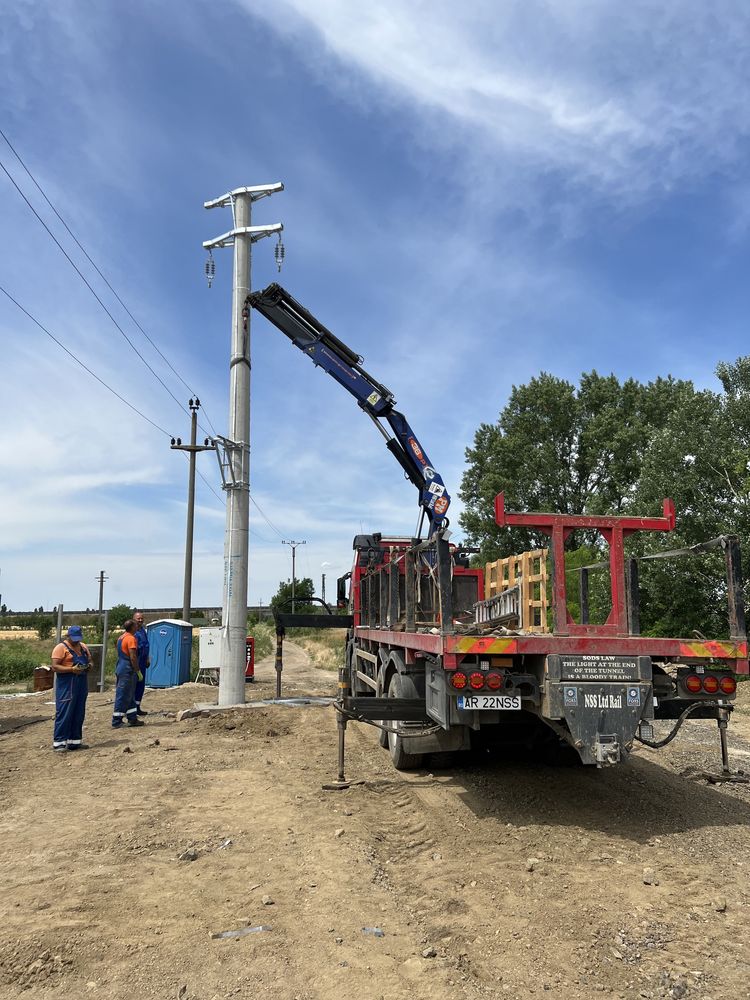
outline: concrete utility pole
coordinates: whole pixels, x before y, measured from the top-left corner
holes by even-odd
[[[215,446],[206,439],[204,445],[197,445],[196,441],[197,433],[197,415],[200,404],[200,399],[189,399],[189,406],[191,413],[191,440],[190,445],[183,445],[180,438],[172,439],[171,449],[183,451],[189,453],[189,474],[187,520],[182,617],[184,621],[190,621],[194,525],[196,454],[202,451],[215,450]]]
[[[105,575],[105,571],[101,570],[99,575],[96,579],[99,584],[99,626],[102,627],[103,611],[103,604],[104,582],[109,579]]]
[[[250,187],[240,187],[204,204],[205,209],[232,206],[234,228],[221,236],[203,243],[204,248],[210,252],[215,248],[233,246],[234,252],[229,407],[229,437],[217,439],[217,450],[227,502],[224,561],[223,613],[219,681],[219,706],[245,703],[245,683],[248,574],[250,410],[250,311],[247,299],[250,291],[251,245],[258,240],[283,230],[282,224],[251,227],[251,203],[284,189],[282,183]]]
[[[296,548],[300,545],[306,544],[306,540],[298,541],[293,540],[287,541],[283,540],[282,543],[290,546],[292,551],[292,594],[291,598],[292,602],[292,614],[295,614],[295,601],[296,579]]]
[[[325,602],[325,587],[326,575],[324,572],[322,575],[321,586],[322,594],[321,592],[321,597],[324,602]]]

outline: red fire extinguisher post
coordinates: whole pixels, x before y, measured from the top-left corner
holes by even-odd
[[[245,682],[248,683],[253,683],[255,679],[254,672],[254,637],[250,636],[246,636],[246,659]]]

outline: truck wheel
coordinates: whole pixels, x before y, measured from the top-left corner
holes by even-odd
[[[387,690],[381,690],[381,686],[384,682],[384,677],[386,670],[386,665],[381,662],[378,666],[378,689],[375,694],[379,697],[383,697],[387,696]],[[389,746],[388,737],[388,732],[384,729],[378,729],[378,740],[379,746],[387,750]],[[388,720],[379,720],[381,726],[389,726]]]
[[[394,767],[401,771],[413,770],[422,766],[424,754],[407,753],[403,748],[403,738],[396,732],[392,731],[387,734],[388,747]],[[388,698],[415,698],[419,697],[416,687],[409,676],[394,673],[389,683]],[[404,724],[396,722],[391,724],[397,729]]]
[[[379,732],[378,740],[380,747],[385,749],[389,747],[389,735],[383,728],[377,731]],[[388,720],[380,720],[380,725],[385,726],[389,725]]]

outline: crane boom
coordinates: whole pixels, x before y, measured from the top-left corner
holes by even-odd
[[[291,340],[315,365],[322,368],[351,394],[383,434],[387,446],[419,493],[419,503],[427,518],[431,534],[445,525],[450,498],[442,478],[434,468],[404,415],[395,408],[395,399],[390,390],[371,376],[362,365],[362,358],[332,333],[278,283],[272,283],[264,289],[249,296],[250,304]]]

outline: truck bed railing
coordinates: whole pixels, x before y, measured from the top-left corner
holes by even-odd
[[[729,634],[731,639],[741,641],[746,639],[746,622],[742,584],[740,542],[736,535],[722,535],[710,540],[686,547],[625,558],[625,583],[629,631],[631,635],[640,635],[640,563],[658,560],[697,557],[721,550],[724,556],[725,564],[728,607]],[[608,563],[599,562],[566,570],[568,576],[577,574],[582,624],[588,624],[590,616],[590,572],[608,568]]]
[[[387,546],[384,561],[368,569],[359,579],[359,624],[364,627],[412,632],[425,628],[438,628],[444,635],[455,631],[453,624],[454,589],[453,558],[447,538],[440,532],[423,541],[406,546]],[[470,610],[475,600],[471,600],[466,610]]]

